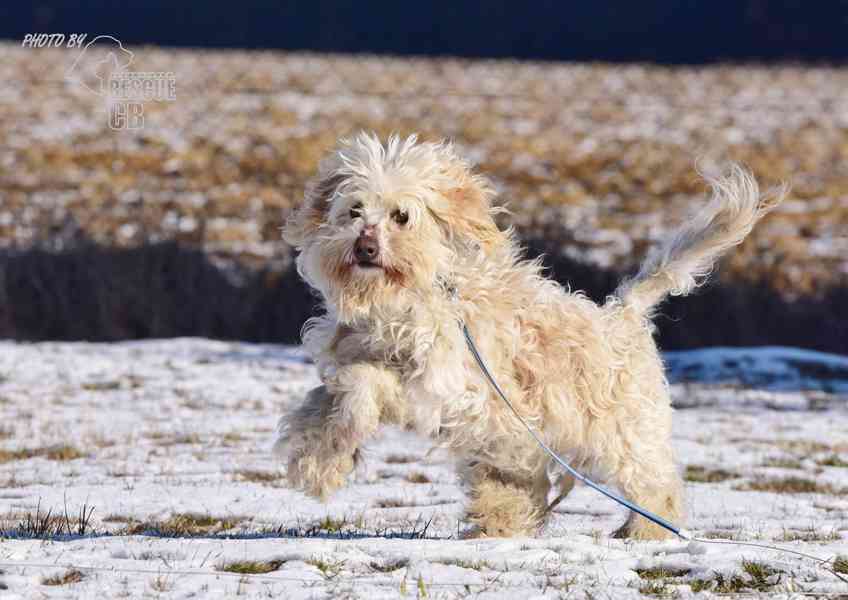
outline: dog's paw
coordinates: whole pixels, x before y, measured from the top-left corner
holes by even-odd
[[[472,528],[466,532],[466,536],[473,538],[494,537],[498,538],[521,537],[536,537],[543,521],[535,511],[526,512],[521,510],[520,506],[511,505],[502,507],[498,510],[482,513],[469,513],[468,517],[473,524]]]
[[[535,537],[538,533],[539,529],[539,525],[535,523],[513,523],[503,524],[492,522],[488,522],[484,525],[479,525],[471,528],[462,534],[462,539],[469,539],[500,538],[525,537]]]
[[[288,460],[287,479],[292,486],[302,490],[308,494],[324,501],[333,493],[345,484],[348,476],[353,470],[355,465],[354,456],[350,454],[334,454],[322,455],[299,453],[295,453]]]
[[[611,534],[611,538],[622,539],[627,539],[639,541],[665,540],[674,537],[670,532],[661,527],[649,522],[641,523],[634,523],[628,522]],[[639,520],[644,522],[644,519]]]

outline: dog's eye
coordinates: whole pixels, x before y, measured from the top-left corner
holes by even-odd
[[[355,203],[351,208],[349,212],[350,217],[352,220],[361,216],[362,203]]]
[[[393,220],[400,225],[404,225],[409,221],[409,216],[407,212],[399,210],[395,210],[392,214]]]

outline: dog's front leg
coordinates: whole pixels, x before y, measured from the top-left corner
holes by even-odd
[[[355,465],[355,456],[359,446],[375,434],[380,422],[395,422],[402,413],[400,386],[396,374],[382,367],[368,363],[357,363],[340,367],[325,377],[325,385],[314,389],[308,395],[305,404],[281,422],[281,436],[275,448],[288,454],[288,478],[291,484],[323,500],[344,484]]]
[[[468,389],[467,352],[460,329],[452,315],[446,315],[429,324],[429,329],[435,333],[432,337],[421,341],[417,346],[421,350],[411,361],[411,376],[404,382],[408,406],[407,422],[422,436],[437,436],[443,427],[466,419],[466,409],[470,408]]]

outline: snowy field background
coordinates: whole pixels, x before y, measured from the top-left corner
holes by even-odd
[[[550,523],[537,539],[462,540],[464,499],[449,456],[409,433],[390,429],[369,447],[366,468],[326,505],[287,488],[284,471],[269,453],[278,416],[316,383],[316,372],[296,348],[188,339],[105,344],[66,343],[0,344],[0,598],[226,598],[580,598],[681,597],[755,593],[778,597],[848,593],[848,587],[807,559],[746,547],[669,542],[633,543],[608,537],[626,516],[617,506],[581,485],[558,507]],[[674,384],[676,450],[687,481],[688,528],[700,536],[770,543],[827,558],[848,555],[848,358],[785,349],[717,350],[668,354]],[[81,536],[79,513],[94,508]],[[836,561],[836,568],[848,572],[848,562]]]

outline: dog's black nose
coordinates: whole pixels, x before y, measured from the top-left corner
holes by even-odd
[[[355,243],[354,252],[356,259],[361,262],[372,262],[376,260],[379,254],[379,248],[376,238],[369,236],[360,236]]]

